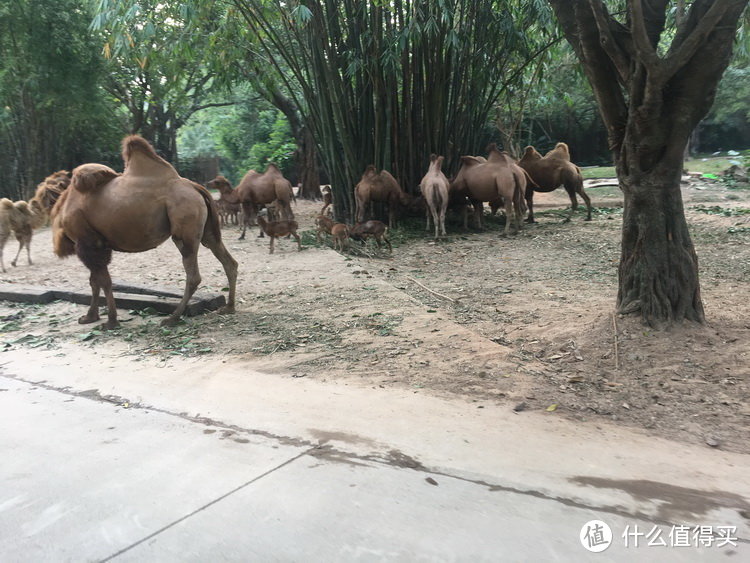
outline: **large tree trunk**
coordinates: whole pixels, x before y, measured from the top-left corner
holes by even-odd
[[[305,199],[317,199],[322,197],[320,189],[320,180],[317,149],[312,133],[308,126],[302,126],[295,137],[297,141],[298,147],[296,152],[298,176],[300,185],[300,191],[298,196]]]
[[[664,322],[688,320],[704,322],[704,314],[700,294],[697,256],[687,227],[680,190],[681,161],[670,164],[671,172],[661,165],[653,172],[636,178],[628,177],[621,181],[624,194],[624,210],[621,257],[619,268],[618,310],[622,313],[639,313],[650,326],[657,326]]]
[[[694,0],[685,14],[686,3],[678,2],[676,29],[669,26],[669,1],[627,0],[625,15],[610,16],[606,3],[599,0],[549,0],[571,46],[582,63],[594,91],[608,134],[624,196],[625,207],[619,280],[618,307],[621,312],[638,313],[652,326],[687,320],[704,322],[704,314],[700,296],[697,258],[687,227],[680,192],[680,179],[685,148],[692,131],[711,107],[719,80],[730,60],[735,32],[748,0]]]

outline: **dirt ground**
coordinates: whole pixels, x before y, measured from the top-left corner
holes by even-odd
[[[484,232],[463,233],[456,222],[448,224],[449,238],[436,242],[423,233],[422,219],[410,221],[414,230],[395,230],[393,255],[370,246],[342,254],[315,243],[311,228],[320,203],[298,201],[295,213],[304,233],[302,253],[291,240],[278,241],[275,255],[268,255],[267,239],[237,240],[238,227],[224,227],[226,244],[240,264],[237,314],[225,317],[215,313],[191,318],[171,330],[159,326],[160,317],[147,312],[121,311],[122,328],[107,333],[75,322],[87,307],[64,302],[42,305],[0,302],[0,341],[6,350],[19,346],[63,350],[92,346],[101,354],[132,357],[134,370],[142,357],[155,357],[166,363],[175,356],[192,357],[197,363],[208,353],[227,362],[250,360],[259,371],[373,388],[406,387],[420,393],[460,396],[470,408],[508,408],[522,414],[532,409],[589,423],[592,433],[603,418],[665,437],[743,453],[750,453],[750,284],[750,190],[693,182],[683,188],[687,214],[699,257],[707,324],[654,332],[636,319],[614,314],[623,199],[615,187],[589,188],[597,212],[589,223],[580,209],[570,222],[563,222],[568,196],[562,191],[537,196],[538,223],[507,239],[501,236],[502,219],[491,218]],[[76,259],[59,260],[52,254],[49,228],[35,234],[31,267],[24,258],[0,278],[0,282],[28,286],[88,289],[87,271]],[[152,251],[134,255],[116,254],[110,269],[116,281],[182,289],[184,275],[176,248],[169,242]],[[200,255],[203,292],[226,291],[226,279],[217,261],[204,248]],[[12,241],[5,249],[6,266],[17,248]]]

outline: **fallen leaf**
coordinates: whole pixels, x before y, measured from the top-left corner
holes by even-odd
[[[551,404],[551,405],[547,407],[546,411],[551,412],[555,411],[556,410],[558,405],[556,404]]]

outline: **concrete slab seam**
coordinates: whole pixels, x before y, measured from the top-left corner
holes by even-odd
[[[258,481],[301,458],[309,453],[309,451],[304,451],[246,482],[240,485],[189,513],[177,519],[148,535],[113,554],[101,560],[102,563],[109,561],[152,539],[188,519],[194,516]]]

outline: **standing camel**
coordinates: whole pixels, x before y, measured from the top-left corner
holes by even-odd
[[[535,191],[542,192],[551,192],[561,186],[565,188],[571,201],[571,212],[566,221],[568,221],[578,206],[576,193],[582,197],[587,207],[587,214],[586,221],[590,221],[592,212],[591,200],[583,188],[583,179],[579,168],[570,161],[570,152],[567,144],[560,142],[543,157],[536,150],[533,146],[527,146],[519,165],[527,171],[537,186],[529,185],[525,195],[529,211],[527,222],[534,223],[533,206],[533,195]]]
[[[108,319],[101,328],[110,329],[119,326],[108,266],[113,250],[124,252],[141,252],[155,248],[171,237],[181,254],[186,277],[184,294],[176,309],[161,325],[176,325],[201,280],[197,257],[200,243],[209,248],[222,265],[229,281],[228,303],[220,312],[227,313],[234,312],[237,271],[237,263],[222,243],[219,217],[212,197],[204,187],[181,177],[169,163],[157,155],[152,146],[140,136],[132,135],[122,141],[122,154],[126,169],[120,174],[102,164],[84,164],[75,169],[70,187],[63,192],[52,211],[54,252],[60,257],[76,254],[90,271],[92,298],[88,313],[78,320],[82,325],[99,320],[99,290],[104,292],[108,310]]]
[[[441,169],[444,157],[432,154],[430,157],[431,162],[427,173],[423,178],[420,184],[421,191],[427,206],[426,215],[426,230],[429,231],[430,227],[430,217],[432,216],[435,229],[435,240],[441,235],[446,236],[445,223],[445,219],[449,196],[449,182]]]
[[[276,165],[270,163],[263,175],[251,169],[246,173],[234,190],[243,210],[243,225],[240,240],[244,239],[247,227],[256,224],[256,218],[261,206],[276,202],[281,214],[281,219],[290,221],[295,218],[291,208],[290,202],[295,200],[291,184],[282,174]],[[216,183],[221,180],[231,191],[231,186],[225,178],[220,176],[208,183],[209,187],[215,186],[221,190]],[[261,228],[259,236],[264,236]]]
[[[390,229],[395,227],[398,208],[402,205],[407,205],[410,199],[408,195],[402,191],[396,179],[388,172],[384,170],[377,172],[374,165],[368,165],[360,181],[356,186],[354,192],[356,207],[356,222],[363,222],[368,205],[374,202],[386,203],[388,207],[388,222]]]
[[[517,230],[521,229],[523,210],[523,195],[527,188],[527,175],[514,161],[507,153],[499,151],[493,144],[486,160],[471,156],[461,156],[462,165],[456,177],[451,185],[451,190],[460,195],[467,197],[474,207],[476,224],[481,228],[482,224],[483,202],[493,202],[502,201],[505,209],[506,219],[504,234],[508,236],[514,216],[517,224]]]

